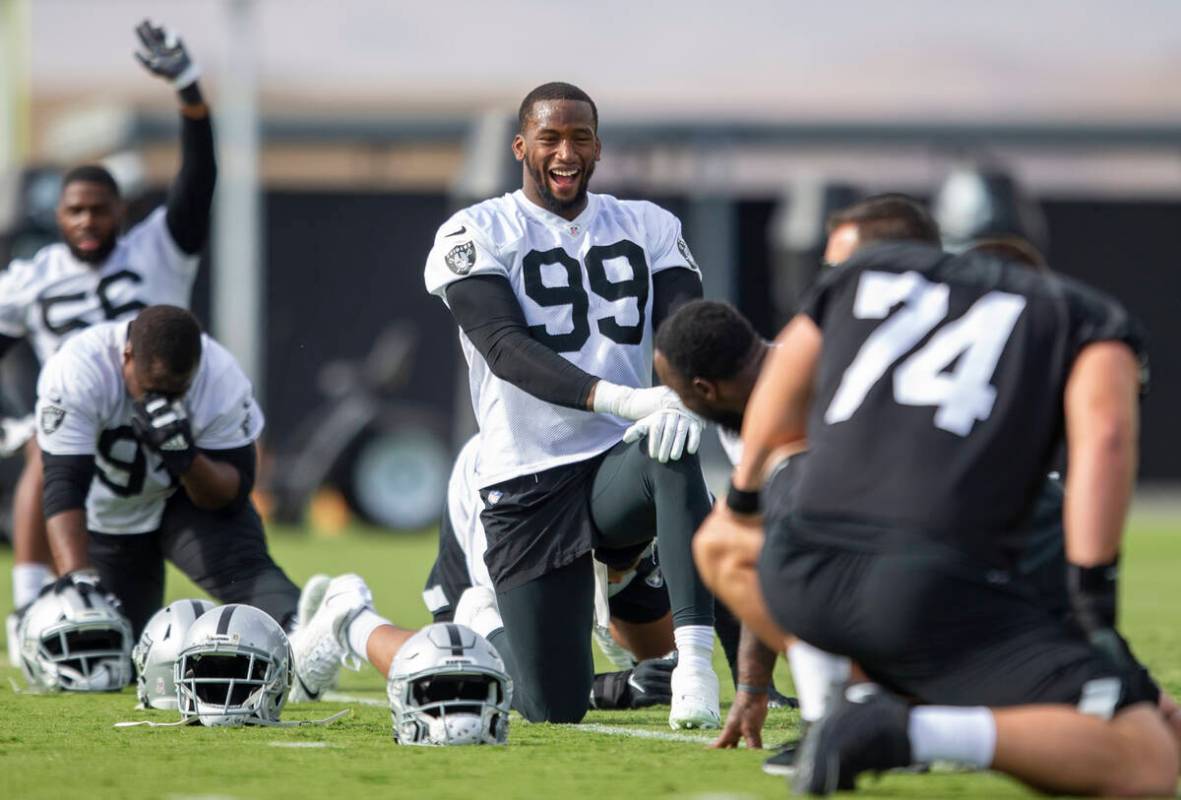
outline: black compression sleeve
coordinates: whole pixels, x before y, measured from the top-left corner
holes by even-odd
[[[42,502],[44,518],[48,519],[61,512],[84,508],[87,495],[94,471],[94,457],[90,455],[57,455],[42,452],[44,485]]]
[[[652,313],[652,330],[656,331],[664,320],[685,303],[703,297],[703,291],[699,274],[688,268],[672,268],[656,273],[652,279],[653,290]]]
[[[598,378],[585,372],[530,336],[524,315],[508,281],[500,276],[479,275],[466,278],[449,285],[446,290],[448,306],[457,323],[487,363],[493,374],[543,401],[566,407],[585,410],[588,396]]]
[[[211,208],[217,172],[211,121],[209,117],[192,118],[181,114],[182,126],[181,140],[182,158],[180,170],[170,189],[167,201],[166,220],[170,234],[181,250],[191,255],[197,254],[204,245],[209,232]]]
[[[222,513],[235,512],[241,509],[248,500],[254,485],[256,472],[257,456],[255,445],[252,443],[243,447],[223,450],[214,450],[200,449],[201,453],[211,459],[227,463],[234,467],[239,473],[239,483],[238,492],[234,499],[227,505],[217,510]]]

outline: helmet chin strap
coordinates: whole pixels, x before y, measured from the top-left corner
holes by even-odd
[[[272,721],[248,717],[242,721],[246,725],[254,725],[264,727],[292,728],[319,725],[328,725],[351,714],[351,708],[347,708],[325,718],[313,720]],[[148,727],[153,728],[169,728],[182,727],[199,723],[199,715],[195,715],[189,718],[166,723],[147,720],[120,722],[114,724],[114,728]]]

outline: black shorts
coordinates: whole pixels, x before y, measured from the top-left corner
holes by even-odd
[[[898,531],[883,532],[891,546],[857,549],[832,544],[829,534],[841,523],[789,516],[769,522],[766,543],[759,564],[760,584],[773,619],[786,630],[824,650],[851,657],[874,679],[892,690],[925,703],[998,707],[1039,703],[1078,704],[1086,695],[1091,709],[1107,704],[1106,713],[1137,702],[1155,701],[1156,691],[1141,673],[1117,665],[1090,645],[1084,634],[1049,608],[1038,591],[1013,573],[990,568],[939,541],[915,536],[905,547]]]
[[[656,550],[651,555],[645,556],[636,567],[636,574],[624,588],[609,598],[608,602],[612,618],[635,624],[643,624],[657,621],[670,613],[671,607],[669,597],[657,559]]]
[[[472,585],[464,552],[455,535],[449,514],[444,513],[440,526],[438,555],[427,579],[423,594],[424,601],[435,622],[450,622],[453,618],[455,605],[464,591]],[[636,569],[636,574],[626,587],[608,599],[611,616],[626,622],[641,624],[656,621],[670,612],[670,601],[655,553],[642,558]]]
[[[511,479],[480,490],[483,507],[481,518],[487,540],[485,562],[497,592],[507,591],[569,564],[591,551],[598,537],[591,517],[590,502],[596,472],[605,454],[586,460]]]
[[[286,628],[295,618],[300,591],[269,556],[261,521],[251,502],[232,512],[208,511],[195,507],[184,493],[178,490],[167,502],[159,530],[142,534],[108,534],[89,532],[88,556],[104,583],[121,601],[137,638],[151,616],[163,606],[165,577],[164,562],[166,558],[219,603],[245,603],[263,610]]]

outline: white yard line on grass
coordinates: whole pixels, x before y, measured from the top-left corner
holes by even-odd
[[[713,736],[698,736],[630,727],[607,725],[599,723],[581,723],[570,728],[587,733],[630,737],[696,744],[706,746],[712,741]],[[377,707],[388,707],[388,701],[331,691],[323,693],[322,698],[327,701],[345,703],[357,703],[363,705]]]
[[[704,746],[709,744],[713,740],[713,736],[697,736],[629,727],[608,725],[597,723],[581,723],[570,727],[575,730],[590,733],[622,736],[698,744]]]
[[[336,747],[339,745],[332,745],[323,741],[293,741],[289,742],[283,741],[272,741],[267,744],[272,747],[299,749],[311,749]]]

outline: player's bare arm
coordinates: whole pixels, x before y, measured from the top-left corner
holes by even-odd
[[[737,747],[740,741],[745,741],[748,747],[762,748],[761,733],[768,709],[768,693],[772,683],[772,674],[777,654],[763,643],[748,626],[744,625],[739,640],[737,689],[724,728],[711,747],[718,748]]]
[[[760,488],[767,463],[776,449],[805,438],[807,413],[822,340],[820,330],[812,319],[802,314],[796,316],[777,337],[777,345],[767,357],[746,409],[742,432],[743,458],[735,469],[732,479],[733,486],[742,491],[756,491]]]
[[[47,519],[46,523],[50,545],[56,567],[61,574],[66,574],[89,566],[86,545],[87,539],[86,524],[86,511],[82,508],[75,508],[55,514]]]

